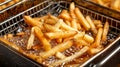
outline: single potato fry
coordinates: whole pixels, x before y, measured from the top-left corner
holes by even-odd
[[[50,39],[65,38],[70,37],[75,35],[76,34],[78,33],[75,31],[69,31],[61,32],[63,31],[59,31],[57,32],[52,32],[44,33],[46,34],[44,35]]]
[[[94,38],[91,36],[87,34],[85,34],[83,38],[83,39],[89,43],[93,43],[94,42]]]
[[[48,18],[50,19],[46,19],[45,22],[45,23],[53,25],[57,23],[56,22],[55,20]]]
[[[77,22],[77,26],[78,30],[81,30],[82,27],[81,27],[80,23]]]
[[[75,8],[75,5],[73,1],[70,5],[69,9],[70,13],[70,16],[74,19],[76,19],[76,16],[74,12]]]
[[[107,36],[109,29],[109,23],[107,21],[104,25],[104,27],[102,37],[102,42],[105,42],[107,40]]]
[[[83,39],[79,39],[78,41],[78,39],[74,39],[74,42],[77,47],[82,46],[90,46],[90,44],[84,40]]]
[[[52,50],[51,49],[51,45],[44,36],[44,35],[40,29],[40,28],[36,26],[37,27],[34,27],[35,34],[38,38],[41,43],[42,43],[45,50],[46,51]]]
[[[103,30],[104,29],[100,28],[99,27],[98,32],[96,36],[95,41],[91,46],[93,48],[101,47],[102,46],[100,41],[101,41]]]
[[[50,32],[54,32],[61,31],[60,29],[56,28],[56,27],[49,24],[45,24],[45,22],[43,25],[46,31]]]
[[[32,27],[30,36],[28,40],[27,47],[27,49],[31,49],[34,44],[33,43],[35,38],[34,31],[34,27]]]
[[[78,18],[80,22],[80,24],[82,24],[85,29],[85,30],[89,30],[90,28],[90,26],[86,20],[83,15],[80,11],[79,8],[75,8],[75,13]]]
[[[86,20],[87,20],[91,28],[91,31],[95,34],[97,34],[97,30],[93,22],[90,17],[91,16],[86,16]]]
[[[75,29],[77,29],[77,23],[76,19],[72,19],[71,24],[71,26]]]

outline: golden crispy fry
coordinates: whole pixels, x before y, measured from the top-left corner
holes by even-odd
[[[58,44],[58,45],[54,47],[50,50],[46,52],[40,53],[41,57],[44,58],[44,59],[49,57],[53,55],[57,52],[61,52],[71,47],[73,43],[71,40],[70,41],[64,42],[60,44]]]
[[[102,36],[103,30],[104,29],[100,28],[99,27],[98,32],[95,39],[96,46],[99,46],[100,44],[100,43]]]
[[[47,24],[44,23],[43,25],[45,29],[49,32],[53,32],[62,31],[54,26]]]
[[[33,26],[37,26],[41,28],[44,28],[42,26],[42,22],[39,21],[34,19],[29,16],[24,16],[24,19],[27,24]]]
[[[55,23],[56,25],[56,21],[52,19],[48,18],[50,19],[46,19],[45,22],[45,23],[54,25]]]
[[[79,32],[78,30],[73,28],[66,24],[65,23],[62,19],[58,20],[61,22],[61,27],[68,31],[71,30]]]
[[[77,47],[82,46],[90,46],[90,44],[84,40],[83,39],[79,39],[78,41],[78,39],[74,39],[74,42]]]
[[[102,27],[101,29],[100,27],[98,30],[98,33],[97,33],[95,41],[91,46],[88,52],[90,55],[96,54],[97,53],[103,49],[103,47],[100,42],[101,40],[102,35],[103,31]]]
[[[103,47],[101,46],[100,46],[96,48],[90,47],[88,51],[89,55],[93,55],[101,51],[102,49],[103,51]]]
[[[91,16],[86,16],[86,20],[87,20],[91,28],[91,31],[95,34],[97,34],[97,30],[93,22],[90,17]]]
[[[80,24],[82,24],[85,29],[85,30],[89,30],[90,28],[90,26],[86,20],[83,15],[80,11],[79,8],[75,8],[75,13],[78,18],[80,22]]]
[[[43,21],[47,19],[48,19],[49,16],[47,15],[39,17],[32,18],[35,20],[42,21]]]
[[[59,17],[65,20],[69,20],[70,22],[71,18],[67,10],[62,10],[61,15],[60,13]]]
[[[7,35],[2,36],[5,38],[3,39],[7,39]]]
[[[56,57],[62,59],[66,58],[66,56],[60,52],[57,52],[56,55]]]
[[[114,0],[113,2],[112,0],[111,8],[114,9],[118,10],[120,2],[119,4],[119,0]]]
[[[75,29],[77,29],[77,23],[76,19],[72,19],[71,24],[71,26]]]
[[[44,35],[50,39],[65,38],[70,37],[75,35],[76,34],[78,33],[75,31],[69,31],[61,32],[63,31],[59,31],[57,32],[52,32],[44,33],[46,34]]]
[[[77,22],[77,26],[78,30],[81,30],[81,26],[80,23]]]
[[[32,27],[31,32],[31,34],[28,40],[27,47],[27,49],[31,49],[31,47],[35,44],[33,44],[35,36],[34,35],[34,27]]]
[[[59,19],[58,21],[55,25],[55,28],[59,29],[61,25],[61,21]]]
[[[102,37],[102,41],[105,42],[107,40],[107,36],[109,29],[109,23],[107,21],[104,26]]]
[[[90,48],[86,46],[84,47],[79,51],[77,52],[73,55],[65,58],[61,60],[59,60],[56,62],[52,64],[50,65],[54,67],[55,66],[57,66],[63,63],[66,63],[78,57],[79,57],[85,53],[85,52]]]
[[[37,27],[34,27],[35,34],[38,38],[41,43],[42,43],[45,50],[45,51],[49,51],[51,49],[51,45],[44,36],[44,35],[40,29],[40,28],[36,26]]]
[[[6,5],[2,5],[1,8],[1,10],[6,8],[7,6]]]
[[[89,43],[93,43],[94,42],[94,38],[91,36],[87,34],[85,34],[83,38],[83,39]]]
[[[70,10],[70,16],[75,19],[76,19],[76,16],[74,12],[75,8],[75,5],[73,1],[70,5],[69,10],[70,8],[69,12]]]

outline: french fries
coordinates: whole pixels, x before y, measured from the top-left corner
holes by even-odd
[[[73,42],[71,40],[60,44],[59,44],[50,50],[46,52],[40,53],[40,56],[45,59],[46,58],[47,58],[53,55],[57,52],[61,52],[69,48],[73,45]]]
[[[4,35],[3,38],[4,39],[0,38],[1,41],[8,43],[8,42],[9,41],[15,43],[12,41],[15,40],[17,38],[23,38],[25,35],[25,39],[20,39],[26,41],[22,41],[22,46],[20,45],[20,47],[17,47],[18,46],[20,41],[14,42],[16,43],[12,45],[10,42],[9,46],[10,45],[17,50],[18,50],[25,55],[31,58],[39,63],[41,63],[47,66],[47,67],[62,66],[67,66],[69,67],[70,65],[74,66],[78,66],[79,59],[81,63],[82,63],[86,61],[86,57],[89,58],[95,54],[101,51],[104,47],[102,44],[107,41],[107,36],[109,28],[109,22],[106,21],[104,25],[103,26],[102,21],[98,20],[95,19],[88,15],[84,16],[80,10],[80,9],[76,7],[74,3],[72,2],[69,7],[69,10],[64,9],[58,16],[55,16],[49,13],[46,15],[39,17],[35,17],[33,18],[29,16],[26,16],[26,15],[23,17],[26,24],[28,24],[28,25],[24,32],[23,31],[13,35],[13,34]],[[18,44],[18,45],[15,46],[15,44]],[[98,1],[101,2],[102,0]],[[6,40],[8,39],[8,40],[7,42]],[[83,61],[80,60],[83,59]],[[15,39],[12,38],[14,38],[15,36]],[[12,40],[10,39],[14,39]],[[25,43],[25,47],[24,45]],[[69,62],[71,63],[68,63]]]
[[[64,59],[58,61],[50,65],[54,67],[55,66],[59,65],[63,63],[66,63],[82,55],[87,51],[89,47],[86,46],[84,47],[79,51],[75,53],[75,54]]]
[[[94,2],[101,5],[115,10],[120,11],[119,7],[120,9],[120,0],[93,0],[93,2]]]

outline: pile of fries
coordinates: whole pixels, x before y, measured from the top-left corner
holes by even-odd
[[[120,11],[120,0],[93,0],[94,2],[103,6],[108,7],[115,10]]]
[[[109,28],[109,23],[106,21],[104,25],[102,23],[100,20],[95,20],[93,19],[89,16],[85,16],[83,15],[78,7],[75,7],[75,4],[72,2],[70,5],[69,10],[62,10],[62,11],[57,17],[48,13],[47,15],[40,17],[32,18],[29,16],[24,16],[24,21],[30,26],[31,30],[31,31],[27,44],[26,49],[29,50],[33,49],[35,38],[39,38],[38,39],[40,42],[39,47],[35,48],[43,47],[43,51],[36,55],[32,54],[27,54],[23,52],[22,53],[34,59],[38,62],[41,63],[45,61],[47,59],[52,56],[54,56],[59,59],[58,60],[53,62],[54,63],[50,63],[48,66],[54,67],[55,66],[61,65],[63,63],[67,63],[85,54],[85,53],[92,56],[97,53],[104,49],[104,45],[101,44],[104,42],[106,42],[107,38],[107,36]],[[78,49],[73,55],[67,56],[62,52],[64,52],[72,47],[73,46],[77,49]],[[22,35],[26,35],[23,32],[16,35],[18,35],[18,36]],[[7,39],[7,37],[12,37],[12,35],[9,35],[3,38]],[[54,44],[50,43],[52,42],[56,42]],[[41,50],[42,50],[42,49],[38,49]],[[89,35],[88,33],[89,31]]]
[[[20,1],[21,0],[11,0],[11,1],[5,4],[0,6],[0,10],[2,10],[16,3]],[[5,0],[0,0],[0,2],[3,2],[7,0]]]

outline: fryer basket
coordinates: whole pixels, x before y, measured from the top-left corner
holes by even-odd
[[[20,0],[20,1],[4,9],[0,10],[0,22],[2,22],[6,20],[7,19],[11,18],[13,16],[17,15],[17,14],[26,10],[32,7],[33,6],[34,6],[40,3],[41,2],[43,2],[43,0]],[[0,4],[0,5],[4,5],[6,3],[10,2],[11,0],[10,1],[8,0],[6,1],[5,2]],[[22,7],[22,8],[21,9],[21,7]]]
[[[118,20],[119,20],[120,20],[119,17],[120,19],[120,14],[119,16],[120,12],[120,11],[114,10],[107,7],[105,7],[103,6],[92,2],[92,0],[75,0],[76,3],[88,9],[90,9],[96,12],[98,12],[105,15],[109,16]]]
[[[3,36],[4,34],[13,33],[20,32],[17,30],[22,30],[22,27],[25,26],[27,25],[24,22],[23,17],[24,15],[28,15],[32,17],[36,17],[46,15],[48,13],[50,13],[54,15],[58,15],[61,11],[63,9],[68,9],[70,2],[64,1],[56,1],[49,0],[45,1],[25,11],[21,13],[20,13],[13,17],[1,23],[0,24],[0,36]],[[103,24],[107,21],[109,22],[110,26],[110,28],[108,36],[111,38],[115,39],[115,41],[111,43],[107,46],[106,47],[105,49],[91,58],[86,62],[81,66],[86,66],[88,64],[96,58],[97,58],[101,55],[106,55],[105,53],[109,51],[109,49],[112,49],[110,48],[117,46],[115,47],[120,47],[120,46],[117,45],[119,45],[120,37],[120,21],[115,19],[108,16],[103,15],[93,11],[85,8],[76,4],[76,6],[78,6],[79,7],[81,11],[84,15],[85,16],[89,15],[92,19],[100,20],[104,23]],[[37,63],[32,60],[29,60],[31,59],[24,57],[26,56],[20,56],[22,55],[18,53],[13,49],[8,46],[5,46],[4,43],[3,44],[2,41],[0,46],[4,46],[6,49],[7,50],[9,49],[7,48],[11,48],[9,50],[21,57],[21,58],[23,57],[27,59],[29,61],[27,62],[32,61],[34,62],[31,62],[35,64]],[[117,48],[112,48],[115,49]],[[36,66],[38,66],[37,64]]]

